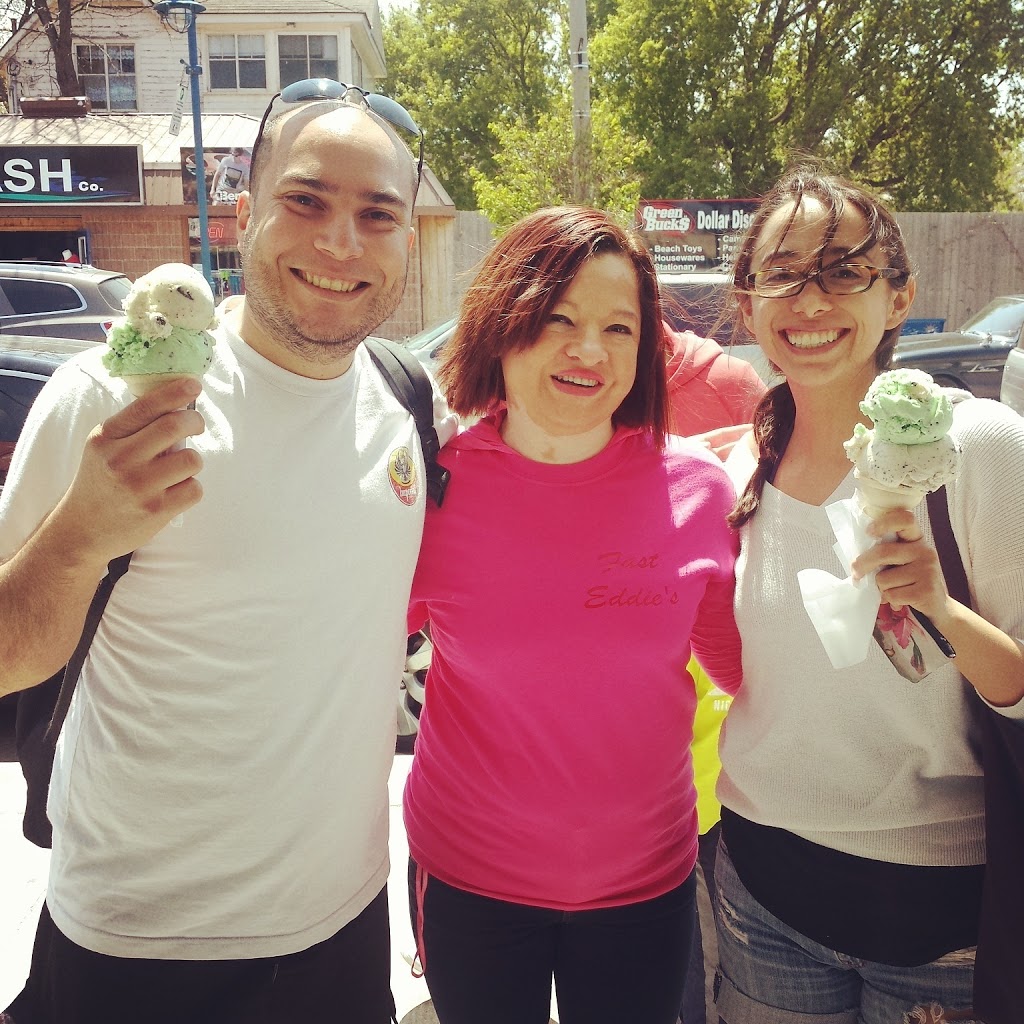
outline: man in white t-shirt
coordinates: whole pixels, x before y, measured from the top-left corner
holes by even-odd
[[[210,199],[214,203],[235,205],[238,195],[249,188],[250,162],[242,147],[234,147],[220,161],[211,181],[210,190]]]
[[[415,424],[378,374],[361,341],[397,308],[406,280],[418,168],[397,133],[357,100],[273,107],[254,154],[252,192],[241,195],[236,213],[248,294],[221,319],[213,364],[200,386],[189,381],[165,384],[137,402],[102,368],[100,346],[63,366],[42,392],[21,436],[0,508],[0,693],[25,689],[55,672],[70,656],[96,583],[113,557],[134,550],[131,568],[114,589],[85,664],[55,759],[47,812],[54,828],[50,878],[27,987],[7,1011],[18,1024],[129,1024],[261,1022],[384,1024],[392,1018],[387,901],[387,780],[394,747],[394,694],[404,655],[405,613],[424,514],[423,464]],[[455,426],[439,396],[434,413],[443,443]]]

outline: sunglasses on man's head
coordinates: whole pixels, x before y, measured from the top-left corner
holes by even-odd
[[[326,78],[300,80],[287,86],[273,97],[262,118],[251,153],[251,165],[256,167],[256,155],[267,124],[277,115],[302,104],[318,102],[335,102],[339,104],[360,107],[369,111],[398,131],[412,136],[417,140],[416,153],[417,159],[415,196],[421,180],[424,155],[424,135],[406,109],[391,98]]]

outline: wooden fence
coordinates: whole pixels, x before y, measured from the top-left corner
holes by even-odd
[[[940,317],[946,319],[946,329],[954,329],[996,296],[1011,294],[1024,294],[1024,213],[909,213],[897,215],[918,277],[917,294],[911,317]]]
[[[456,220],[454,252],[453,281],[456,303],[461,298],[476,272],[482,259],[494,244],[494,226],[486,216],[477,212],[458,211]]]
[[[918,277],[917,297],[911,315],[916,318],[942,318],[947,329],[954,329],[996,296],[1011,294],[1024,294],[1024,213],[909,213],[897,215]],[[458,212],[452,272],[456,303],[464,292],[479,261],[494,243],[493,227],[484,215],[473,212]]]

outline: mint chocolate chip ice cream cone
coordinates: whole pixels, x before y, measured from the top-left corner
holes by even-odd
[[[133,395],[139,397],[162,383],[186,377],[201,379],[212,362],[214,340],[209,331],[215,324],[213,295],[204,277],[192,268],[182,264],[166,264],[136,280],[124,303],[126,315],[115,322],[107,338],[108,349],[102,361],[112,376],[124,379]]]
[[[858,506],[874,519],[892,508],[913,509],[930,492],[938,489],[955,478],[960,452],[948,434],[953,418],[952,403],[928,374],[918,370],[900,369],[883,372],[875,379],[859,408],[873,422],[873,430],[858,423],[853,435],[844,445],[848,458],[855,464],[856,498]]]

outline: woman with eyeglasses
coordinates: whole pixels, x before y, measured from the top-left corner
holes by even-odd
[[[783,377],[757,408],[752,434],[733,451],[728,467],[742,493],[732,517],[741,537],[735,610],[743,642],[744,684],[724,724],[718,793],[724,807],[716,875],[721,983],[717,1010],[725,1024],[920,1024],[972,1019],[972,981],[986,853],[983,781],[970,709],[974,690],[1015,728],[1024,729],[1024,536],[1024,424],[1010,409],[957,392],[952,435],[963,449],[962,470],[944,497],[977,614],[949,596],[940,567],[927,509],[889,511],[870,528],[878,542],[853,564],[858,578],[875,570],[882,603],[925,613],[954,646],[957,655],[917,683],[904,679],[874,642],[862,664],[834,670],[801,603],[797,572],[806,568],[841,573],[826,506],[854,494],[854,475],[842,443],[866,420],[858,406],[876,375],[887,368],[916,287],[899,226],[882,203],[854,184],[807,169],[786,175],[765,197],[740,247],[734,281],[740,317]]]
[[[485,260],[467,295],[439,377],[454,409],[485,417],[447,445],[440,459],[453,473],[443,508],[429,511],[411,599],[410,628],[430,620],[434,648],[416,751],[405,794],[405,818],[411,854],[410,895],[419,955],[441,1024],[547,1024],[554,983],[562,1024],[675,1024],[693,927],[697,825],[690,745],[696,696],[686,668],[691,649],[719,685],[733,693],[739,684],[739,653],[732,611],[734,538],[724,519],[735,497],[719,459],[697,444],[667,437],[666,366],[655,270],[644,246],[598,210],[567,206],[539,211],[511,227]]]

